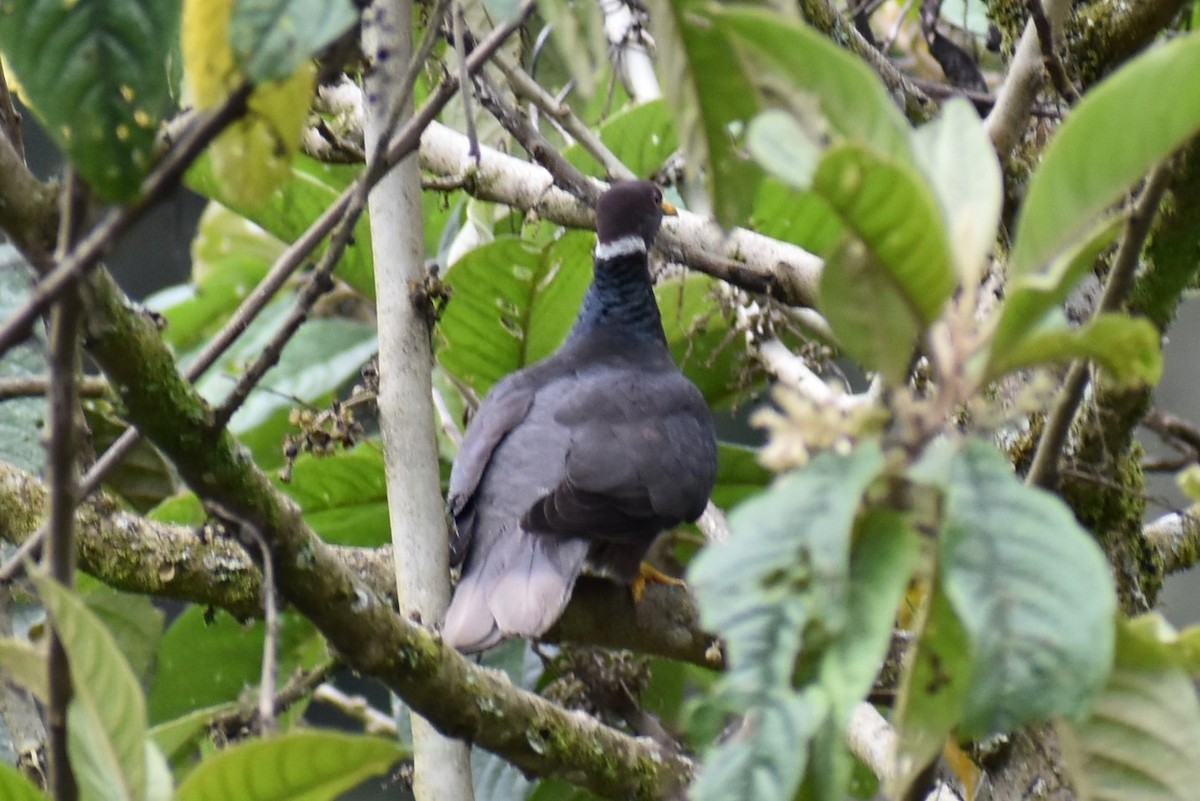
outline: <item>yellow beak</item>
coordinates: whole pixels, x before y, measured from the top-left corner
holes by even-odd
[[[664,199],[661,204],[662,211],[665,216],[678,216],[678,211],[674,205]]]

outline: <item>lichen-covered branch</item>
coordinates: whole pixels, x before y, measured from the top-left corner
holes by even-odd
[[[206,536],[194,527],[152,522],[129,511],[103,492],[81,504],[76,515],[79,568],[119,590],[220,607],[241,620],[262,615],[261,572],[243,548],[232,539]],[[627,649],[721,670],[724,661],[717,639],[700,628],[696,603],[685,588],[651,583],[639,603],[633,604],[628,588],[603,579],[584,577],[577,585],[570,607],[546,638]],[[0,538],[14,544],[23,543],[43,522],[47,491],[39,479],[0,460]],[[336,559],[373,593],[394,606],[394,575],[391,546],[375,548],[328,546]]]

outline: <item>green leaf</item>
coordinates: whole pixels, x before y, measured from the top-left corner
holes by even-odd
[[[818,723],[826,718],[828,710],[820,692],[811,691],[804,694],[782,693],[769,697],[768,701],[748,712],[736,733],[705,756],[704,765],[688,796],[695,801],[784,801],[794,796],[806,766],[807,744],[814,734]]]
[[[965,286],[977,286],[988,258],[994,248],[1002,203],[1002,175],[994,148],[973,106],[965,99],[953,98],[944,105],[940,116],[934,121],[918,129],[913,136],[913,146],[918,165],[935,194],[943,218],[960,283]]]
[[[445,278],[453,294],[437,328],[445,343],[437,351],[438,362],[452,375],[472,388],[482,397],[492,384],[508,373],[550,354],[561,343],[572,323],[591,276],[591,235],[572,231],[543,250],[514,237],[504,237],[469,252],[449,269]]]
[[[961,719],[969,687],[972,657],[965,645],[967,637],[941,587],[935,586],[926,593],[915,650],[907,662],[898,697],[896,716],[897,740],[896,764],[900,767],[886,793],[890,797],[902,797],[919,774],[942,750],[947,738]]]
[[[1189,801],[1196,796],[1196,767],[1200,762],[1200,706],[1193,683],[1169,651],[1169,646],[1128,623],[1118,623],[1115,668],[1096,700],[1091,716],[1077,724],[1059,722],[1058,731],[1067,769],[1080,801]]]
[[[689,581],[696,594],[704,627],[726,637],[730,664],[724,687],[735,697],[753,699],[790,687],[795,660],[807,624],[817,620],[825,630],[839,631],[845,620],[846,577],[849,572],[850,531],[863,493],[884,465],[878,446],[865,443],[848,456],[820,454],[807,466],[781,479],[769,490],[737,508],[730,517],[731,536],[727,542],[706,547],[689,567]]]
[[[1009,270],[1013,276],[1041,269],[1095,225],[1097,219],[1150,169],[1200,130],[1200,93],[1164,91],[1168,87],[1188,87],[1200,71],[1200,35],[1192,33],[1148,49],[1090,90],[1068,115],[1044,151],[1041,164],[1033,175],[1019,213]],[[1154,123],[1137,125],[1137,135],[1130,135],[1130,121]]]
[[[885,271],[890,291],[897,293],[921,324],[927,325],[937,318],[957,283],[941,213],[934,195],[919,173],[900,161],[881,157],[860,146],[843,145],[827,149],[814,177],[814,190],[822,196],[846,226],[870,251],[873,257]]]
[[[1121,220],[1114,218],[1102,221],[1086,236],[1076,242],[1049,263],[1045,269],[1014,276],[1010,281],[995,332],[990,347],[992,361],[1002,361],[1015,344],[1031,332],[1050,310],[1062,303],[1078,283],[1093,267],[1097,259],[1112,243],[1121,227]]]
[[[758,462],[758,449],[726,442],[718,442],[718,473],[712,496],[713,503],[722,509],[728,509],[751,496],[759,492],[769,484],[773,474]]]
[[[230,23],[229,39],[236,57],[251,82],[256,83],[281,79],[289,75],[305,60],[315,55],[349,29],[357,20],[357,12],[350,0],[236,0]]]
[[[1153,386],[1161,376],[1163,367],[1160,332],[1149,320],[1116,313],[1099,315],[1078,328],[1068,328],[1060,317],[1057,325],[1044,326],[1026,335],[1002,353],[993,355],[988,376],[994,378],[1017,369],[1039,364],[1064,363],[1077,358],[1090,358],[1101,366],[1116,383],[1129,386]]]
[[[156,650],[164,629],[164,615],[148,597],[118,591],[88,576],[80,576],[78,594],[88,608],[109,630],[116,641],[122,643],[122,651],[135,675],[141,677],[148,677],[152,669]]]
[[[192,270],[191,284],[164,289],[146,300],[146,306],[163,315],[167,322],[163,338],[179,352],[191,350],[222,327],[229,316],[261,280],[284,249],[283,243],[239,214],[215,202],[210,202],[202,215],[191,246]]]
[[[853,709],[870,691],[888,650],[897,609],[920,557],[921,542],[901,513],[879,507],[870,511],[859,525],[850,568],[846,603],[848,618],[842,630],[837,632],[821,658],[818,681],[830,703],[830,716],[814,737],[811,775],[818,799],[844,799],[853,771],[853,759],[846,745],[845,732]]]
[[[600,126],[599,135],[601,142],[636,175],[646,177],[653,175],[679,146],[669,110],[663,100],[655,100],[626,108],[613,115]],[[604,174],[603,168],[577,142],[563,151],[564,157],[582,171],[599,176]]]
[[[776,179],[769,177],[762,183],[748,226],[764,235],[799,245],[824,258],[837,246],[844,236],[844,227],[838,217],[824,200],[814,192],[800,192],[784,185]]]
[[[569,74],[575,79],[578,92],[585,98],[593,98],[600,83],[598,79],[601,67],[607,60],[607,42],[603,33],[603,20],[598,6],[590,3],[574,4],[564,3],[559,0],[538,0],[538,13],[551,30],[550,41],[567,66]]]
[[[901,385],[905,381],[914,346],[921,329],[921,323],[902,295],[890,282],[887,270],[861,240],[848,235],[828,255],[820,279],[820,308],[831,325],[843,349],[866,369],[881,372],[891,386]]]
[[[771,175],[793,188],[804,190],[810,189],[820,156],[820,147],[798,123],[792,114],[778,109],[769,109],[760,113],[751,121],[747,136],[747,148],[756,161]]]
[[[231,191],[214,171],[211,157],[206,154],[196,161],[185,177],[187,185],[200,194],[223,204],[286,243],[294,242],[338,197],[357,175],[358,169],[350,165],[322,163],[304,155],[297,155],[290,163],[290,178],[272,192],[268,198],[258,203],[249,202]],[[337,275],[366,297],[374,298],[374,284],[368,215],[362,215],[355,226],[353,238],[338,262]],[[326,245],[322,244],[314,253],[314,259],[324,252]]]
[[[944,526],[939,545],[939,570],[944,589],[966,633],[971,648],[972,670],[960,733],[968,737],[1013,730],[1026,723],[1061,715],[1078,718],[1086,714],[1111,669],[1116,598],[1104,555],[1061,500],[1045,492],[1024,486],[1013,474],[1005,458],[989,444],[972,439],[952,464],[946,495]]]
[[[731,341],[729,316],[715,297],[714,288],[718,282],[707,276],[690,273],[662,281],[655,288],[655,296],[661,312],[664,331],[673,357],[684,373],[702,392],[710,406],[717,408],[729,406],[742,396],[745,387],[740,386],[744,348],[743,338]]]
[[[44,704],[48,698],[47,669],[46,656],[27,640],[15,637],[2,637],[0,641],[0,673],[6,681],[10,681],[24,688]]]
[[[6,67],[17,74],[23,97],[32,105],[47,131],[90,185],[111,201],[133,197],[152,162],[155,136],[169,101],[167,58],[179,24],[180,3],[151,0],[12,0],[0,6],[0,45],[6,57]]]
[[[189,752],[194,745],[208,734],[210,724],[214,719],[237,709],[238,703],[228,703],[204,708],[198,709],[150,728],[148,736],[173,763]]]
[[[320,731],[295,731],[267,740],[249,740],[230,747],[204,760],[181,785],[176,795],[176,801],[224,801],[234,798],[250,801],[321,801],[334,799],[343,791],[372,776],[381,774],[404,754],[394,742],[379,738]]]
[[[172,720],[197,709],[214,706],[238,699],[246,688],[257,686],[261,676],[263,629],[261,621],[243,625],[224,613],[217,613],[211,622],[206,622],[204,609],[188,607],[170,626],[159,645],[156,677],[149,694],[150,720],[157,724]],[[286,675],[299,668],[311,668],[323,657],[325,649],[322,639],[309,622],[295,613],[286,612],[280,615],[280,633],[278,645],[279,674]]]
[[[671,88],[664,96],[675,120],[686,167],[692,179],[702,173],[714,216],[726,228],[742,223],[751,206],[761,174],[739,151],[732,128],[746,125],[757,110],[752,86],[728,40],[712,26],[696,17],[708,7],[704,0],[651,0],[651,29],[656,45],[657,64],[664,85]]]
[[[68,657],[73,689],[73,698],[68,710],[68,748],[82,798],[110,801],[143,801],[146,771],[143,741],[146,729],[145,701],[135,676],[113,636],[79,598],[43,573],[31,574],[41,597],[51,615]]]
[[[48,797],[42,793],[14,767],[5,763],[0,763],[0,796],[9,801],[48,801]]]
[[[319,458],[306,455],[296,461],[290,483],[277,482],[278,486],[299,503],[305,519],[325,541],[343,545],[378,546],[389,542],[390,534],[387,506],[387,490],[382,451],[378,442],[367,442],[351,451],[343,451]]]
[[[769,93],[794,102],[794,95],[815,99],[823,116],[833,131],[851,142],[860,143],[881,157],[894,159],[903,163],[911,161],[908,124],[877,75],[860,59],[809,26],[769,10],[739,6],[709,7],[703,12],[714,20],[719,31],[737,42],[739,53],[749,64],[747,72],[753,81]]]

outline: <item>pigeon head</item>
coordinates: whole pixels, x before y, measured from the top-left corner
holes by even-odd
[[[597,256],[603,259],[606,250],[615,255],[623,255],[636,250],[644,253],[654,241],[664,215],[674,216],[677,212],[673,206],[664,200],[661,189],[650,181],[625,181],[615,183],[601,195],[597,203],[597,231],[599,246]]]

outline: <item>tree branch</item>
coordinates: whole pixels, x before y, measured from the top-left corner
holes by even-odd
[[[262,616],[261,570],[242,548],[228,539],[207,537],[193,527],[151,522],[126,510],[108,494],[99,493],[79,506],[76,517],[79,568],[117,589],[219,607],[241,620]],[[639,604],[632,603],[627,587],[599,578],[583,577],[577,585],[572,602],[547,639],[623,648],[718,669],[724,667],[718,641],[700,628],[695,602],[684,587],[650,584]],[[42,524],[48,494],[44,484],[35,477],[0,461],[0,539],[22,545]],[[390,546],[375,548],[329,546],[336,559],[373,593],[394,607],[395,579]]]
[[[1142,247],[1151,229],[1162,195],[1170,181],[1172,160],[1168,159],[1151,171],[1141,195],[1129,215],[1118,251],[1108,275],[1104,291],[1094,315],[1118,311],[1125,302],[1133,283]],[[1081,359],[1072,363],[1047,420],[1025,480],[1026,485],[1052,489],[1056,488],[1059,480],[1059,465],[1071,426],[1088,381],[1088,361]]]
[[[751,291],[765,293],[787,304],[814,307],[822,260],[799,247],[740,228],[724,233],[716,223],[681,209],[679,216],[666,219],[656,245],[669,259]],[[484,146],[478,162],[468,157],[468,138],[434,121],[422,135],[420,155],[422,168],[433,175],[453,180],[475,198],[506,204],[567,227],[594,228],[594,213],[590,207],[567,192],[554,186],[553,176],[542,167]]]

